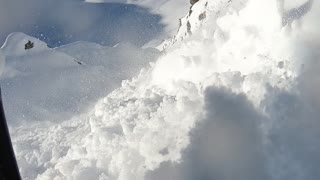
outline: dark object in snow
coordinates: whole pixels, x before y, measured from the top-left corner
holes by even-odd
[[[26,50],[30,49],[34,47],[34,43],[29,40],[25,45],[25,50]]]
[[[3,106],[1,94],[1,87],[0,89],[0,146],[1,144],[0,153],[0,179],[3,180],[21,180],[18,167],[14,153],[8,129],[4,111]]]
[[[80,65],[82,65],[84,64],[76,59],[74,59],[75,62]]]
[[[190,4],[193,5],[200,0],[190,0]]]
[[[284,67],[284,62],[282,61],[281,60],[278,64],[278,68],[283,69]]]
[[[201,13],[198,18],[200,21],[204,20],[206,17],[206,11],[202,13]]]
[[[190,36],[192,34],[191,29],[191,24],[188,20],[187,25],[187,31]]]

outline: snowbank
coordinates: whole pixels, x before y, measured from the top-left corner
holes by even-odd
[[[17,32],[15,33],[11,33],[7,38],[5,42],[1,47],[4,53],[8,56],[12,55],[16,55],[16,56],[25,54],[30,51],[33,53],[39,52],[45,50],[49,49],[48,48],[47,44],[33,37],[29,36],[26,35],[22,33]],[[29,41],[34,43],[34,48],[33,48],[28,51],[25,50],[25,44],[29,43],[27,42]]]

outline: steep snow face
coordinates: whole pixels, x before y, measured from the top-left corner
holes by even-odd
[[[48,126],[42,124],[32,127],[23,127],[12,129],[13,141],[23,177],[27,179],[116,179],[120,180],[161,179],[189,180],[200,179],[239,179],[284,180],[319,179],[319,132],[320,100],[318,92],[320,86],[319,77],[319,28],[317,18],[320,11],[320,1],[313,1],[309,8],[303,8],[309,1],[302,1],[289,10],[283,9],[284,4],[276,0],[201,0],[192,6],[190,13],[181,20],[182,24],[178,33],[160,58],[149,67],[144,68],[133,80],[123,81],[122,86],[99,101],[89,113],[74,117],[68,121],[54,125]],[[290,16],[286,16],[287,12],[297,12]],[[291,20],[284,25],[284,20]],[[303,13],[298,9],[306,9]]]
[[[222,1],[199,1],[194,4],[190,7],[189,13],[184,17],[179,20],[179,28],[177,34],[172,38],[164,41],[158,48],[162,51],[173,44],[178,41],[181,41],[187,37],[189,37],[191,34],[199,29],[201,25],[206,24],[210,26],[215,26],[216,19],[224,15],[228,12],[236,11],[240,9],[246,1],[245,0],[237,1],[231,1],[226,0]],[[209,16],[211,21],[208,21],[207,16]]]

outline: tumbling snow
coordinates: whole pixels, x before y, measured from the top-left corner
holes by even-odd
[[[312,180],[320,178],[320,159],[319,152],[320,124],[319,69],[320,27],[318,21],[320,6],[320,1],[304,0],[291,2],[278,0],[199,0],[181,21],[181,26],[176,36],[159,47],[164,50],[161,56],[153,63],[144,66],[139,75],[129,80],[122,81],[122,85],[97,102],[89,112],[75,114],[71,119],[62,122],[40,123],[29,126],[18,126],[10,128],[21,173],[24,179],[63,179],[138,180],[145,179],[152,180],[163,179],[182,180],[207,179],[246,180],[251,179],[272,180]],[[100,62],[96,57],[106,51],[87,51],[83,49],[98,49],[92,44],[81,43],[54,49],[65,56],[72,56],[85,64]],[[110,70],[114,68],[112,62],[106,66]],[[144,57],[138,60],[132,57],[135,63],[140,62]],[[118,51],[127,52],[127,47]],[[113,59],[121,55],[116,53]],[[93,61],[88,60],[91,56]]]

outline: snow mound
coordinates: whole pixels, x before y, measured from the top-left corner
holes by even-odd
[[[11,33],[7,38],[5,42],[1,48],[2,48],[4,53],[8,56],[13,55],[23,55],[29,52],[29,51],[34,53],[35,52],[43,51],[48,49],[48,47],[46,43],[35,38],[27,35],[23,33],[19,32],[14,32],[16,33]],[[33,43],[34,43],[34,47],[28,50],[25,49],[25,44],[29,43],[27,42],[29,41]]]

